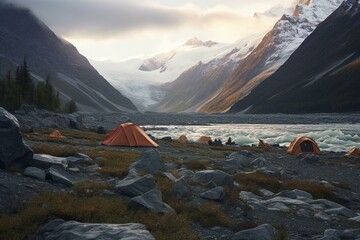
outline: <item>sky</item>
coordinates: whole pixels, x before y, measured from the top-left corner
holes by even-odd
[[[263,12],[278,4],[287,7],[295,0],[196,0],[189,1],[185,0],[5,0],[28,8],[57,34],[75,45],[80,52],[87,57],[96,60],[104,60],[121,61],[125,59],[137,57],[146,58],[160,52],[167,51],[183,43],[188,39],[196,37],[204,41],[211,40],[216,42],[225,43],[233,42],[254,33],[269,30],[278,18],[269,18],[257,19],[253,17],[255,12]]]

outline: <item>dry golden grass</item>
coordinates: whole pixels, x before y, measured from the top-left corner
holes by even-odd
[[[205,168],[209,166],[209,161],[200,159],[194,159],[189,161],[183,162],[187,169],[195,171],[198,170],[202,170],[207,169]]]
[[[256,194],[259,194],[259,190],[263,188],[264,188],[271,191],[276,192],[283,190],[283,186],[279,179],[275,177],[267,175],[260,171],[255,172],[247,174],[238,174],[234,176],[234,180],[238,182],[241,186],[241,190],[252,192]]]
[[[100,196],[102,195],[104,190],[107,189],[111,188],[111,187],[108,183],[100,182],[86,181],[84,182],[80,182],[75,184],[72,188],[75,192],[77,194],[81,196]]]
[[[73,146],[67,146],[57,145],[47,144],[43,143],[45,144],[40,144],[32,145],[31,148],[33,149],[34,153],[43,154],[47,154],[49,155],[61,157],[66,156],[70,156],[75,154],[82,151],[81,150],[81,149],[77,147]]]
[[[285,187],[288,189],[298,189],[303,190],[310,193],[315,197],[313,198],[323,198],[327,199],[334,200],[334,195],[331,193],[336,189],[329,187],[328,187],[322,184],[314,182],[301,180],[295,179],[290,179],[292,180],[287,180],[285,183]]]
[[[224,212],[216,203],[208,203],[200,206],[196,208],[191,208],[187,210],[189,216],[193,221],[197,222],[202,226],[207,228],[209,227],[213,227],[218,225],[226,227],[230,229],[235,230],[239,228],[239,222],[237,222],[232,219],[226,214]]]
[[[40,226],[52,219],[58,218],[83,222],[104,223],[118,223],[116,224],[135,222],[142,223],[146,225],[156,239],[164,240],[167,239],[199,239],[199,236],[192,230],[190,221],[183,215],[174,215],[170,214],[162,215],[150,212],[132,211],[127,208],[127,202],[119,198],[87,197],[75,196],[68,193],[50,193],[40,195],[31,200],[18,214],[8,216],[4,215],[0,217],[0,239],[26,239],[37,231]]]
[[[108,147],[106,148],[100,148],[85,150],[81,151],[89,156],[102,168],[98,171],[102,174],[115,177],[123,177],[127,175],[129,166],[139,158],[139,152],[132,150],[117,149],[115,148]]]

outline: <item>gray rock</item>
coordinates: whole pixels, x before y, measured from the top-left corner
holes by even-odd
[[[205,199],[217,201],[221,202],[224,201],[225,197],[224,187],[216,187],[212,189],[205,192],[199,195]]]
[[[266,189],[260,189],[259,192],[265,197],[270,197],[274,195],[274,193]]]
[[[252,154],[248,152],[244,151],[245,152],[234,153],[230,154],[228,158],[228,159],[223,162],[224,166],[230,169],[237,170],[239,170],[250,167],[251,166],[251,162],[254,158],[255,156]]]
[[[182,178],[178,179],[174,184],[172,190],[172,195],[177,198],[181,198],[187,196],[189,196],[191,193],[191,188],[187,182],[185,180],[183,176]]]
[[[300,209],[297,211],[297,215],[305,217],[311,217],[311,215],[309,211],[305,209]]]
[[[59,167],[66,168],[68,167],[68,163],[66,158],[61,157],[57,157],[45,154],[34,154],[33,159],[29,161],[29,165],[35,167],[41,168],[43,169],[47,169],[53,166],[57,166]]]
[[[16,117],[4,109],[0,107],[0,168],[5,169],[16,167],[20,167],[26,165],[28,161],[32,159],[33,155],[33,151],[29,147],[24,144],[20,131],[20,126],[18,121]]]
[[[196,172],[194,176],[193,175],[193,180],[197,181],[201,183],[207,183],[211,181],[217,185],[218,186],[220,186],[232,188],[234,185],[232,177],[228,174],[222,171],[218,170],[204,170],[206,171],[202,171]]]
[[[277,196],[281,197],[295,199],[313,199],[313,196],[309,193],[305,191],[296,189],[292,190],[285,190],[278,193],[273,196],[277,197]]]
[[[194,174],[194,172],[190,170],[184,169],[179,169],[178,172],[180,175],[186,178],[191,178]]]
[[[141,195],[155,188],[155,181],[153,176],[151,175],[146,175],[141,177],[137,176],[134,174],[129,174],[125,179],[121,180],[117,183],[115,187],[116,191],[122,194],[127,195],[133,197]]]
[[[71,221],[60,223],[60,221],[53,225],[56,227],[46,228],[41,230],[37,239],[42,240],[94,240],[99,239],[108,240],[112,239],[135,240],[155,240],[155,239],[146,228],[146,226],[142,224],[135,223],[121,224],[106,224],[86,223],[82,223],[74,221]]]
[[[89,166],[93,164],[90,158],[73,157],[67,157],[66,160],[68,164],[68,167],[87,166]]]
[[[360,215],[352,218],[350,218],[350,220],[360,223]]]
[[[133,209],[142,209],[148,211],[153,211],[159,213],[175,213],[174,209],[173,209],[168,205],[167,204],[162,202],[162,197],[161,192],[155,189],[153,189],[139,196],[130,199],[128,206]]]
[[[311,164],[318,164],[320,162],[320,158],[319,155],[313,154],[300,154],[300,155],[296,157],[301,159],[300,160],[300,161]]]
[[[321,212],[317,213],[314,215],[314,217],[324,221],[331,221],[331,217],[325,213]]]
[[[163,172],[162,175],[166,177],[173,182],[176,182],[177,180],[177,179],[174,175],[169,172]]]
[[[289,198],[282,197],[276,196],[278,197],[274,197],[274,198],[262,201],[262,202],[265,206],[269,206],[270,204],[277,203],[281,203],[289,207],[297,206],[304,207],[308,207],[311,205],[301,200]]]
[[[46,179],[51,179],[51,180],[57,183],[60,183],[70,187],[74,185],[76,182],[72,176],[67,172],[63,169],[59,167],[55,166],[50,168],[49,168]]]
[[[275,240],[276,238],[277,231],[276,230],[272,225],[268,224],[264,224],[252,229],[245,230],[235,233],[232,239],[235,240]]]
[[[288,211],[291,209],[288,206],[281,202],[273,202],[275,203],[271,203],[267,205],[268,210],[281,211]]]
[[[256,168],[260,168],[265,166],[269,163],[267,161],[264,157],[261,157],[257,158],[250,163],[251,167]]]
[[[64,221],[66,220],[60,219],[55,219],[51,221],[46,224],[40,228],[39,232],[42,233],[48,232],[53,230],[60,225],[66,222]]]
[[[24,174],[26,176],[33,177],[31,178],[36,178],[36,179],[44,181],[46,177],[46,174],[44,170],[34,167],[27,167],[24,171],[23,175]]]
[[[143,171],[147,173],[152,173],[150,174],[165,172],[166,168],[164,163],[159,153],[156,149],[149,149],[142,152],[140,159],[132,164],[131,163],[130,169],[134,169],[139,171]]]
[[[340,215],[348,218],[352,218],[358,216],[358,214],[357,214],[351,210],[345,207],[341,207],[339,208],[334,208],[325,210],[325,213],[333,215]]]
[[[351,239],[359,239],[360,237],[360,229],[352,229],[340,230],[332,229],[328,229],[324,231],[324,237],[320,239],[323,240],[334,240]]]

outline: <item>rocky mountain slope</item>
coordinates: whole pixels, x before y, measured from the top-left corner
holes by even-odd
[[[249,56],[240,61],[236,70],[232,73],[216,96],[199,109],[199,111],[211,113],[214,112],[222,112],[227,110],[237,101],[245,97],[260,83],[272,74],[284,63],[303,41],[307,38],[320,22],[321,22],[329,15],[341,4],[342,0],[312,0],[310,1],[300,1],[296,7],[292,15],[285,15],[278,21],[270,32],[263,38],[261,42],[252,52]]]
[[[273,75],[267,79],[247,97],[236,104],[232,107],[231,111],[242,111],[246,109],[254,113],[282,112],[291,113],[314,112],[339,112],[360,111],[360,101],[358,95],[360,87],[359,75],[360,73],[360,2],[356,0],[347,0],[310,35],[285,64]]]
[[[55,35],[45,24],[40,21],[28,10],[0,2],[0,59],[2,72],[6,72],[12,70],[26,58],[31,72],[36,80],[43,81],[47,76],[51,77],[53,86],[59,91],[61,99],[67,101],[74,98],[80,111],[95,112],[110,112],[136,110],[136,108],[129,99],[125,97],[105,80],[90,64],[86,58],[79,53],[73,45],[61,38]]]

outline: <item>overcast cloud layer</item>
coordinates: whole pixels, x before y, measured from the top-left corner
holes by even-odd
[[[91,54],[87,49],[95,48],[90,45],[97,43],[96,49],[101,49],[100,42],[114,48],[116,43],[126,45],[131,42],[135,44],[141,40],[149,43],[149,48],[153,51],[160,50],[170,43],[180,42],[192,37],[197,37],[223,42],[230,42],[252,33],[267,29],[273,24],[272,19],[260,22],[251,16],[256,9],[262,11],[280,2],[284,5],[294,0],[281,1],[277,0],[259,0],[255,1],[235,0],[201,0],[188,2],[181,0],[156,0],[152,1],[140,0],[23,0],[4,0],[29,8],[56,33],[71,41],[86,55],[95,58],[106,58],[105,48],[103,48],[103,56],[97,55],[95,50]],[[133,46],[127,46],[122,52],[128,52]],[[154,42],[159,42],[158,48],[154,49]]]

